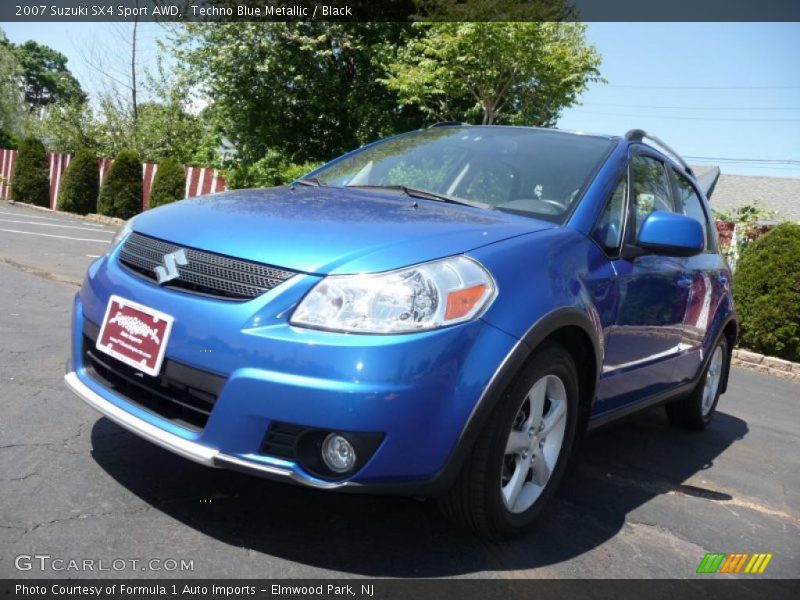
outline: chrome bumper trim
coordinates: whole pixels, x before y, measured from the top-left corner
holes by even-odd
[[[93,408],[120,426],[151,442],[183,457],[206,466],[232,469],[271,479],[292,481],[306,486],[323,489],[332,489],[353,485],[349,482],[323,482],[308,478],[293,470],[240,459],[234,456],[222,453],[212,448],[187,440],[149,423],[120,408],[93,391],[80,380],[76,372],[72,371],[65,374],[64,379],[67,388]]]
[[[122,427],[144,438],[153,443],[184,457],[204,465],[214,466],[214,458],[218,451],[182,438],[157,427],[125,411],[93,391],[78,378],[77,373],[73,371],[68,373],[64,376],[65,384],[69,389],[90,406]]]

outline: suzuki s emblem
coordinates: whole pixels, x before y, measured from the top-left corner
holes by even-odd
[[[184,249],[177,250],[179,251],[164,255],[162,259],[163,265],[156,266],[154,270],[159,284],[163,284],[179,277],[178,265],[182,266],[187,265],[187,260]]]

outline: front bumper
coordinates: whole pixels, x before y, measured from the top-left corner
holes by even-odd
[[[72,352],[64,382],[85,402],[122,427],[170,451],[204,465],[238,470],[259,476],[325,489],[417,493],[442,472],[455,452],[471,414],[494,373],[517,340],[481,320],[433,332],[396,336],[363,336],[297,329],[287,324],[291,307],[318,278],[304,275],[248,302],[232,303],[163,289],[122,269],[111,256],[95,262],[74,302]],[[223,377],[224,383],[206,425],[197,432],[145,409],[103,385],[83,362],[84,327],[88,323],[98,325],[112,292],[176,317],[166,354],[168,359]],[[297,461],[263,454],[262,443],[272,422],[290,423],[323,430],[382,433],[384,438],[367,463],[346,479],[331,481],[308,471]]]
[[[300,482],[313,487],[328,489],[353,485],[350,481],[330,482],[304,478],[291,469],[248,461],[223,453],[199,443],[188,440],[171,433],[135,416],[106,399],[83,383],[76,372],[72,371],[64,375],[65,386],[90,406],[120,426],[145,439],[161,447],[190,460],[211,467],[225,467],[258,475],[271,479]]]

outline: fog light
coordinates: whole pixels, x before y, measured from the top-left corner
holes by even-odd
[[[330,433],[324,440],[322,446],[322,457],[325,464],[330,470],[336,473],[343,473],[352,469],[356,461],[356,455],[355,450],[350,442],[342,435],[335,433]]]

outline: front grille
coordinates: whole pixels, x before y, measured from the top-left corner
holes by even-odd
[[[180,277],[164,283],[165,287],[178,288],[189,292],[233,300],[247,300],[259,296],[295,275],[297,273],[274,267],[182,246],[133,232],[126,240],[121,249],[119,256],[121,263],[132,272],[149,279],[156,281],[155,267],[163,264],[163,256],[184,249],[188,264],[176,266]]]
[[[155,377],[147,375],[96,349],[95,345],[100,329],[88,321],[84,323],[83,338],[83,362],[88,374],[105,387],[124,397],[132,403],[188,429],[200,431],[204,428],[219,394],[225,382],[225,378],[169,359],[164,360],[160,374]]]

